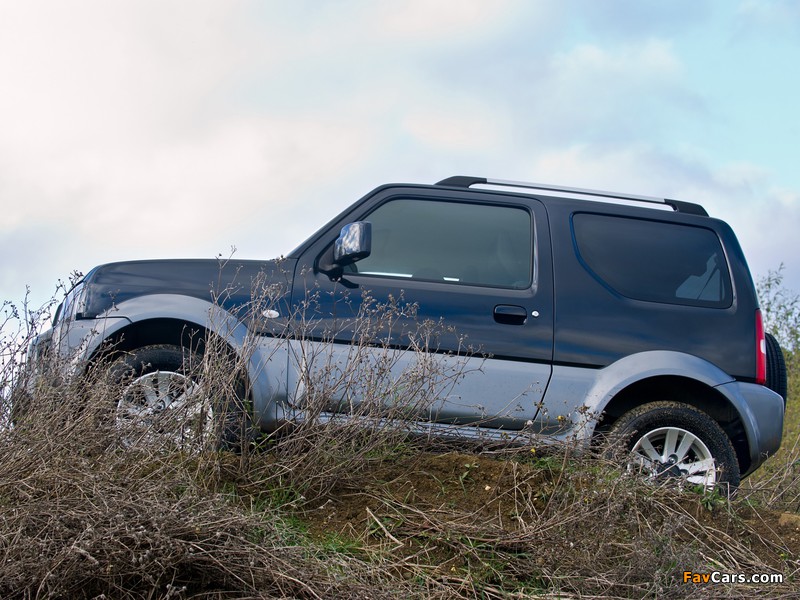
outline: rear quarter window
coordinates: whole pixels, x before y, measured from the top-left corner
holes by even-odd
[[[733,304],[729,269],[719,238],[713,230],[701,227],[643,219],[586,213],[577,213],[572,216],[573,237],[578,257],[585,268],[605,286],[618,294],[635,300],[704,307],[725,308]]]

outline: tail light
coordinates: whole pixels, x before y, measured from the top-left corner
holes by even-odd
[[[760,309],[756,309],[756,383],[763,385],[766,384],[766,374],[767,362],[766,343],[763,319]]]

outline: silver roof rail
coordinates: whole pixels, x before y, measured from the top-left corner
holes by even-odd
[[[523,182],[464,176],[453,176],[440,181],[435,185],[452,187],[469,188],[474,185],[493,185],[497,186],[558,192],[638,202],[651,203],[670,206],[674,211],[690,214],[708,216],[704,208],[698,204],[670,199],[582,188],[552,185],[539,183]]]

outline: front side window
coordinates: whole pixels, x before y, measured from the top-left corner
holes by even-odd
[[[381,205],[364,219],[372,223],[372,250],[371,255],[346,269],[351,272],[368,275],[519,289],[530,287],[532,274],[532,234],[531,215],[525,208],[413,199],[396,199]]]
[[[614,216],[581,213],[573,215],[573,233],[579,256],[586,267],[605,285],[621,295],[634,299],[656,302],[724,308],[732,304],[731,285],[728,266],[718,237],[712,230],[694,226]]]

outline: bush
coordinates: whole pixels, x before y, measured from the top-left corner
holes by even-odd
[[[52,598],[320,598],[324,597],[395,598],[407,594],[376,567],[355,557],[331,556],[300,541],[287,523],[287,512],[261,502],[256,509],[233,491],[235,483],[248,479],[239,456],[208,449],[188,454],[180,445],[152,443],[122,443],[116,421],[110,417],[122,388],[98,374],[91,382],[51,386],[48,379],[29,392],[27,410],[10,423],[10,404],[26,381],[26,351],[30,335],[20,336],[15,331],[4,339],[6,357],[14,358],[4,365],[2,385],[4,392],[4,425],[0,433],[0,597],[7,599]],[[254,470],[250,480],[272,470]],[[11,323],[18,313],[12,313],[6,323]]]
[[[783,272],[784,266],[780,265],[778,269],[769,271],[767,275],[760,279],[757,286],[766,330],[775,336],[784,352],[787,363],[787,370],[790,378],[797,377],[799,364],[797,355],[800,350],[800,294],[783,286]]]
[[[783,264],[775,271],[771,271],[759,281],[758,288],[766,330],[774,335],[780,344],[786,360],[788,387],[782,446],[776,455],[767,461],[761,469],[748,479],[743,492],[750,500],[768,508],[800,512],[800,405],[796,402],[800,381],[800,295],[783,286]]]
[[[186,446],[147,436],[132,441],[121,436],[112,410],[124,389],[98,369],[92,380],[58,385],[58,378],[44,378],[36,388],[27,387],[26,348],[48,311],[6,312],[2,380],[4,418],[0,438],[0,597],[12,599],[65,598],[179,599],[266,598],[506,599],[532,597],[669,598],[739,597],[789,597],[798,569],[799,538],[765,507],[786,510],[800,498],[791,465],[772,459],[771,474],[730,501],[715,494],[659,488],[598,457],[579,455],[571,448],[471,448],[463,443],[455,453],[429,440],[409,437],[403,415],[426,409],[464,373],[464,361],[432,362],[427,351],[445,331],[439,323],[421,323],[406,333],[419,349],[417,362],[402,366],[388,345],[377,362],[368,362],[362,342],[415,310],[399,301],[384,307],[362,298],[355,343],[343,362],[328,355],[325,343],[315,346],[317,368],[306,379],[306,417],[290,430],[235,454],[206,446]],[[223,345],[207,344],[197,368],[212,380],[200,400],[234,390],[237,369]],[[782,572],[785,584],[710,587],[683,583],[683,571],[733,573]],[[323,417],[333,398],[348,399],[347,391],[371,401],[346,407],[359,421]],[[28,405],[11,424],[10,403],[25,388]],[[20,314],[35,315],[21,326]]]

